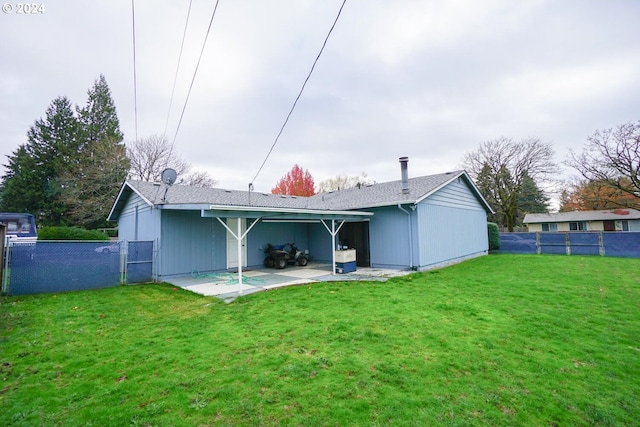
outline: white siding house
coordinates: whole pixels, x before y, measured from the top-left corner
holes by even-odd
[[[580,231],[640,231],[640,211],[633,209],[620,209],[584,211],[577,211],[553,213],[527,214],[522,222],[528,227],[528,232],[557,232]]]

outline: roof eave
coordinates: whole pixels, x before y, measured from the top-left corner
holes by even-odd
[[[119,215],[129,196],[132,192],[138,195],[149,207],[153,207],[153,203],[150,201],[132,185],[129,182],[125,181],[122,186],[115,200],[113,205],[107,218],[108,221],[117,221]],[[127,190],[128,194],[127,193],[126,197],[122,194]]]
[[[250,212],[262,213],[266,215],[271,214],[276,214],[280,215],[285,214],[305,214],[329,216],[340,216],[363,217],[374,216],[371,212],[354,211],[306,209],[298,208],[279,208],[267,207],[245,206],[221,205],[214,205],[210,204],[208,208],[203,210],[213,211]]]

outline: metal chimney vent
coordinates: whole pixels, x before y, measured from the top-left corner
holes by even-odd
[[[399,161],[401,165],[402,187],[402,192],[403,194],[407,194],[410,192],[408,176],[408,161],[409,161],[408,157],[401,157],[400,156]]]

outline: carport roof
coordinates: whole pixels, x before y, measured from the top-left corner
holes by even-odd
[[[128,180],[123,185],[109,215],[109,220],[117,220],[128,199],[132,194],[136,194],[149,206],[166,210],[199,210],[203,216],[214,217],[245,217],[252,218],[259,217],[275,219],[301,220],[318,219],[355,219],[364,220],[373,213],[316,208],[309,206],[308,197],[286,196],[265,193],[209,188],[175,185],[168,187],[159,183],[152,183],[140,181]]]
[[[457,178],[461,178],[467,183],[487,212],[492,210],[465,171],[456,171],[409,179],[409,193],[403,193],[401,180],[361,186],[349,189],[320,193],[311,197],[280,195],[267,193],[176,185],[168,187],[162,184],[131,180],[125,181],[109,215],[109,220],[117,220],[130,195],[135,193],[150,206],[162,209],[197,210],[208,211],[210,215],[222,216],[222,212],[231,213],[235,216],[284,216],[319,215],[329,217],[347,216],[356,217],[373,215],[367,212],[356,212],[376,207],[418,203]]]

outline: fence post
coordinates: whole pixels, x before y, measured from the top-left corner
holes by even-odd
[[[152,260],[153,258],[152,267],[152,275],[154,283],[159,281],[159,274],[160,268],[158,260],[159,258],[159,238],[155,238],[153,242],[153,251]]]
[[[120,275],[121,279],[121,284],[127,284],[127,270],[128,262],[127,264],[128,258],[128,245],[126,240],[120,240],[120,249],[121,271]]]
[[[541,254],[541,249],[540,236],[540,232],[536,232],[536,254]]]
[[[571,255],[571,247],[570,238],[570,234],[568,231],[565,235],[566,254],[567,255]]]
[[[599,253],[600,256],[605,256],[605,251],[604,240],[603,235],[604,237],[604,233],[603,231],[599,231],[598,233]]]
[[[5,247],[4,252],[4,257],[3,261],[4,263],[4,267],[2,277],[2,293],[8,294],[9,290],[10,274],[10,261],[13,244],[12,241],[8,241]]]

